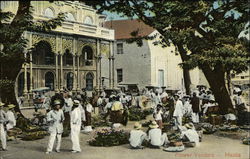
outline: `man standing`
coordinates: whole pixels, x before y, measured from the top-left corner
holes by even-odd
[[[47,154],[51,153],[53,148],[55,139],[57,138],[57,143],[56,152],[60,153],[61,139],[63,131],[63,122],[65,118],[64,117],[63,111],[60,109],[61,105],[61,104],[60,100],[55,100],[53,104],[53,110],[50,111],[47,115],[47,120],[50,124],[49,129],[50,135],[47,149],[46,154]]]
[[[181,100],[179,99],[179,95],[175,94],[177,95],[174,95],[174,98],[176,102],[175,108],[173,116],[174,116],[176,120],[176,124],[174,125],[178,126],[182,126],[183,109],[183,104]]]
[[[195,92],[193,94],[193,98],[192,98],[190,103],[192,106],[193,113],[192,116],[192,121],[195,123],[199,123],[199,119],[200,105],[200,100],[197,96]]]
[[[4,112],[3,107],[5,104],[1,102],[0,103],[0,137],[2,145],[2,149],[3,151],[7,151],[6,146],[7,148],[6,139],[6,135],[7,137],[6,130],[6,124],[8,120],[7,118],[7,114]]]
[[[72,153],[77,153],[81,152],[80,144],[79,139],[80,132],[81,128],[81,124],[82,120],[81,115],[81,111],[79,107],[80,102],[78,100],[74,100],[74,102],[70,116],[71,135],[72,147]]]

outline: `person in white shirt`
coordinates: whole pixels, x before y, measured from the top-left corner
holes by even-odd
[[[184,129],[181,130],[181,138],[188,140],[190,142],[195,143],[195,146],[199,146],[199,135],[195,129],[194,125],[191,123],[186,124],[184,125]]]
[[[162,106],[161,105],[157,105],[157,108],[153,115],[155,120],[157,123],[160,129],[162,129],[162,123],[163,125],[162,120],[162,114],[163,116]]]
[[[87,105],[85,107],[86,123],[85,125],[84,132],[86,132],[87,133],[92,131],[91,122],[91,114],[94,110],[93,106],[90,104],[90,99],[87,99]]]
[[[179,95],[174,95],[175,100],[176,102],[175,109],[173,115],[173,116],[176,120],[176,124],[174,125],[178,126],[181,126],[182,124],[183,110],[183,104],[181,100],[179,99]]]
[[[64,119],[64,114],[62,110],[60,109],[61,105],[61,104],[60,100],[55,100],[53,104],[53,110],[50,111],[47,115],[47,121],[48,121],[50,125],[49,124],[49,129],[50,135],[47,149],[46,154],[47,154],[51,153],[54,145],[55,140],[57,137],[57,143],[56,152],[60,153],[61,139],[63,131],[63,122],[65,118]]]
[[[3,109],[3,107],[5,104],[1,102],[0,103],[0,138],[2,146],[2,150],[5,151],[7,151],[6,147],[7,148],[6,138],[7,136],[6,129],[6,124],[8,121],[7,115]]]
[[[158,123],[157,125],[156,121],[153,121],[149,126],[150,129],[148,133],[148,138],[150,142],[151,146],[155,147],[159,147],[165,145],[169,143],[169,141],[166,133],[163,133],[162,135],[162,130],[158,128]]]
[[[72,153],[77,153],[81,152],[80,143],[79,139],[81,127],[82,119],[81,115],[82,113],[80,107],[79,109],[80,102],[78,100],[74,100],[74,102],[70,115],[70,119],[71,133],[72,149]]]
[[[102,112],[103,112],[103,101],[102,96],[99,96],[97,100],[97,105],[99,109],[99,113]]]
[[[143,148],[142,144],[145,139],[146,139],[147,135],[146,133],[141,130],[141,126],[142,127],[140,123],[138,122],[137,121],[134,125],[134,130],[131,130],[130,133],[130,139],[129,137],[130,146],[135,149],[141,149]]]
[[[13,108],[16,106],[12,104],[9,104],[8,107],[8,111],[6,113],[8,120],[9,121],[7,125],[6,124],[7,131],[11,129],[15,126],[16,126],[16,118],[13,112]]]

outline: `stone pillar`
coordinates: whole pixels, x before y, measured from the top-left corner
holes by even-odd
[[[101,40],[97,39],[97,45],[96,49],[97,47],[96,60],[96,86],[98,90],[100,87],[100,82],[99,84],[100,79],[99,81],[100,76],[98,68],[99,69],[98,65],[99,67],[99,62],[100,48],[100,41]]]
[[[76,91],[76,82],[77,78],[75,77],[77,77],[75,73],[75,61],[76,55],[73,55],[73,89],[71,90]]]
[[[26,60],[27,54],[26,52],[24,55],[25,60],[24,65],[24,88],[23,92],[25,97],[26,97],[28,92],[27,85],[27,63],[26,62],[27,58]]]
[[[30,93],[32,93],[33,87],[33,69],[32,56],[32,51],[30,54],[30,91],[29,89]]]
[[[113,55],[112,42],[110,42],[109,48],[110,46],[109,60],[109,88],[112,88],[112,69],[111,56]]]
[[[59,82],[58,78],[59,80],[58,75],[58,54],[55,54],[56,58],[54,59],[56,59],[55,66],[56,77],[55,80],[56,78],[55,83],[55,91],[58,92],[59,90]]]
[[[80,89],[80,55],[77,55],[77,90],[79,93]]]
[[[60,54],[60,91],[63,91],[63,54]]]
[[[112,87],[113,89],[115,84],[113,83],[115,83],[114,80],[114,74],[115,70],[114,63],[115,58],[114,57],[114,42],[112,42],[112,49],[113,47],[112,51],[113,49],[113,54],[111,58],[112,62]]]

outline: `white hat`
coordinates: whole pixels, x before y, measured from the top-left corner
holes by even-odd
[[[73,103],[74,101],[73,105],[75,106],[79,106],[80,103],[79,100],[74,100]]]
[[[151,128],[158,128],[158,123],[157,125],[156,121],[154,121],[148,126]]]
[[[0,103],[0,107],[4,106],[6,104],[1,102]]]

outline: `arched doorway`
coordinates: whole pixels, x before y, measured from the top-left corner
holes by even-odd
[[[17,82],[18,80],[18,96],[22,96],[23,95],[24,87],[24,72],[23,72],[19,74],[18,78]],[[31,73],[27,72],[27,90],[31,89],[30,88],[30,74]]]
[[[92,91],[93,89],[93,80],[94,78],[92,73],[87,73],[86,78],[86,90],[88,91]]]
[[[54,90],[54,74],[51,72],[47,72],[45,75],[45,87],[49,87],[51,89],[49,90]]]
[[[51,47],[49,43],[45,41],[40,41],[40,42],[36,44],[34,49],[32,53],[33,57],[32,55],[32,60],[33,64],[42,65],[54,65],[55,63],[55,55],[52,51]]]
[[[67,73],[67,89],[71,91],[73,89],[73,85],[74,75],[72,72],[68,72],[70,73]]]
[[[72,66],[73,64],[73,55],[69,52],[68,48],[63,56],[64,60],[63,64],[66,66]]]
[[[83,47],[81,56],[80,60],[81,58],[81,66],[92,66],[93,64],[93,56],[94,56],[92,48],[90,46],[87,46]]]

